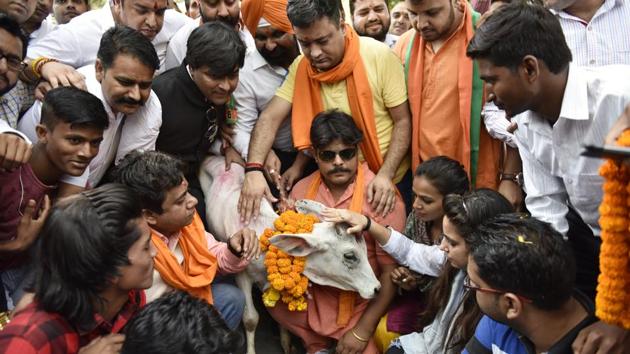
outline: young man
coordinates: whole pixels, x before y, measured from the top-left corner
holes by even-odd
[[[243,343],[243,336],[238,332],[230,331],[217,311],[204,301],[181,291],[173,291],[157,299],[146,306],[135,316],[126,327],[124,344],[121,349],[121,354],[152,353],[150,354],[192,353],[194,347],[194,353],[217,354],[236,353]]]
[[[361,148],[362,155],[376,175],[368,189],[368,199],[377,214],[387,214],[394,209],[396,197],[396,183],[403,182],[399,187],[406,191],[410,186],[409,161],[405,158],[409,142],[410,120],[403,69],[399,61],[387,46],[371,38],[358,36],[355,31],[340,18],[339,2],[335,0],[289,0],[286,10],[304,55],[294,61],[283,84],[260,116],[253,133],[248,155],[248,167],[262,166],[271,147],[278,128],[290,113],[294,146],[299,150],[308,149],[311,145],[308,134],[313,116],[326,109],[338,108],[352,116],[365,135]],[[247,172],[239,202],[239,211],[244,222],[258,214],[260,199],[264,196],[273,201],[262,172],[255,169]],[[303,166],[310,157],[300,153],[296,162]]]
[[[399,1],[391,10],[391,27],[390,25],[389,33],[400,36],[412,28],[411,23],[409,18],[409,14],[406,8],[404,1]]]
[[[199,167],[204,158],[211,153],[239,156],[232,147],[222,150],[218,135],[219,125],[224,124],[229,120],[237,119],[234,108],[229,106],[230,100],[239,80],[239,69],[243,66],[246,48],[236,31],[221,21],[213,21],[195,29],[189,38],[185,63],[157,77],[153,87],[162,104],[163,109],[162,118],[163,123],[158,136],[156,149],[170,154],[182,160],[186,165],[184,174],[189,184],[190,193],[199,201],[197,209],[200,216],[205,220],[205,199],[198,180]]]
[[[466,57],[464,50],[472,37],[478,16],[467,1],[455,0],[406,0],[405,4],[410,15],[412,25],[415,30],[405,33],[397,43],[395,51],[403,61],[406,68],[410,107],[412,114],[412,168],[416,168],[419,163],[435,156],[444,155],[458,161],[464,165],[471,179],[472,186],[496,189],[500,152],[500,142],[492,139],[487,132],[481,120],[481,109],[484,103],[483,96],[483,86],[472,60]]]
[[[584,144],[602,144],[607,133],[630,101],[630,69],[626,66],[612,66],[596,68],[586,68],[570,65],[571,53],[564,39],[560,25],[554,15],[541,6],[520,4],[504,5],[486,19],[471,42],[467,54],[478,61],[481,77],[486,83],[487,92],[494,96],[494,102],[519,124],[515,136],[523,166],[523,175],[527,192],[526,205],[533,216],[552,224],[556,230],[565,235],[573,248],[577,263],[576,286],[588,296],[594,299],[599,267],[598,263],[599,245],[598,209],[602,196],[602,179],[597,172],[603,160],[580,156]],[[630,332],[614,327],[601,330],[606,333],[618,332],[617,345],[630,337]],[[593,338],[595,342],[589,341],[589,347],[607,346],[606,342]]]
[[[0,279],[15,305],[23,294],[21,283],[30,268],[29,252],[39,233],[50,207],[50,200],[61,177],[65,175],[80,176],[98,152],[103,133],[108,125],[107,115],[100,100],[87,92],[72,88],[58,88],[49,92],[42,105],[42,121],[36,128],[38,139],[32,150],[29,161],[13,171],[0,171],[0,218]]]
[[[143,213],[152,230],[152,242],[157,250],[156,267],[153,286],[147,290],[147,298],[149,302],[156,299],[173,288],[185,291],[214,305],[225,320],[230,329],[235,330],[241,321],[244,307],[244,295],[238,288],[223,279],[219,279],[219,275],[233,274],[242,271],[254,257],[258,257],[260,250],[257,236],[252,230],[244,229],[229,237],[228,243],[218,241],[209,233],[205,231],[203,224],[195,209],[198,200],[188,192],[188,183],[182,172],[182,162],[161,152],[148,151],[146,152],[134,152],[123,159],[114,174],[115,180],[129,187],[135,192],[143,207]]]
[[[217,20],[223,22],[237,31],[241,39],[248,48],[254,48],[254,41],[248,30],[244,27],[240,21],[241,12],[240,11],[240,2],[232,0],[197,0],[199,3],[199,12],[200,16],[181,28],[173,37],[169,43],[166,54],[165,69],[168,70],[180,66],[187,55],[187,42],[193,30],[207,23]]]
[[[82,353],[103,353],[105,349],[116,353],[122,344],[123,335],[109,335],[121,332],[129,320],[145,302],[143,289],[150,287],[152,283],[154,249],[150,241],[150,230],[142,215],[140,203],[128,189],[119,185],[109,184],[59,201],[52,210],[41,232],[41,246],[39,251],[34,300],[15,316],[0,334],[0,353],[14,354],[78,353],[80,348],[93,341]]]
[[[88,0],[53,0],[53,14],[57,24],[66,24],[72,19],[90,10],[90,5]]]
[[[376,297],[370,301],[358,297],[355,293],[342,291],[331,287],[313,284],[309,288],[308,306],[306,312],[290,312],[286,306],[276,306],[268,309],[274,319],[303,340],[308,353],[313,353],[330,348],[334,340],[338,341],[336,351],[343,353],[377,353],[377,349],[371,337],[394,296],[394,286],[390,279],[390,271],[394,269],[395,261],[384,252],[368,234],[364,233],[369,261],[382,286]],[[359,146],[363,136],[351,117],[337,110],[317,114],[310,129],[310,137],[313,147],[312,152],[319,170],[297,183],[290,194],[293,199],[311,199],[333,208],[346,208],[364,214],[378,222],[399,230],[404,226],[405,214],[404,206],[401,199],[397,197],[393,212],[383,218],[374,212],[367,199],[367,186],[376,177],[365,163],[360,163],[358,158]]]
[[[104,33],[101,39],[96,63],[78,70],[85,78],[88,92],[100,98],[107,112],[110,127],[105,131],[100,152],[90,164],[88,171],[79,177],[62,179],[65,185],[69,185],[63,194],[67,195],[69,190],[77,192],[84,188],[97,186],[110,166],[134,149],[154,150],[162,119],[160,101],[151,90],[153,76],[159,65],[159,60],[153,46],[148,39],[139,32],[128,27],[115,26]],[[40,120],[40,103],[36,102],[33,106],[22,118],[18,126],[32,141],[36,141],[35,128]]]
[[[595,316],[593,303],[584,295],[578,292],[574,293],[575,261],[561,234],[554,230],[551,225],[532,218],[525,218],[516,214],[507,214],[484,222],[474,233],[474,242],[470,242],[470,252],[467,271],[469,281],[464,286],[475,292],[478,305],[485,315],[478,324],[475,335],[467,345],[464,353],[476,354],[495,353],[525,354],[546,353],[552,354],[573,353],[571,346],[579,331],[597,320]]]
[[[353,22],[353,29],[361,36],[365,36],[373,38],[388,45],[391,49],[398,39],[397,35],[389,33],[391,18],[386,0],[351,0],[349,4]]]
[[[52,10],[53,0],[37,0],[35,11],[33,14],[27,21],[22,24],[23,29],[30,37],[29,45],[32,45],[45,36],[46,34],[54,29],[56,25],[47,19]]]

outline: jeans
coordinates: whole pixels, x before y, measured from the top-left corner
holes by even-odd
[[[235,330],[239,325],[242,319],[245,303],[245,297],[242,291],[238,287],[231,283],[220,279],[213,282],[211,286],[214,303],[214,306],[221,315],[230,329]]]
[[[24,283],[30,268],[30,263],[27,263],[19,267],[5,270],[0,273],[0,281],[5,289],[1,289],[9,296],[6,298],[7,304],[7,309],[12,309],[24,295]]]

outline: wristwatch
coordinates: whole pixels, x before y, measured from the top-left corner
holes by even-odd
[[[501,172],[499,177],[501,182],[502,181],[507,180],[511,181],[515,183],[520,187],[522,188],[524,184],[523,176],[522,172],[519,172],[515,174],[513,173],[505,173]]]

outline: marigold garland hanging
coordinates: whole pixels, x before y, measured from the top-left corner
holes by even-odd
[[[596,304],[596,315],[602,320],[608,323],[630,329],[630,268],[630,169],[627,165],[620,161],[609,159],[600,168],[600,174],[605,180],[603,187],[604,195],[599,209],[600,215],[599,223],[602,231],[601,235],[602,243],[600,253],[600,273],[598,281]],[[626,130],[617,141],[618,146],[630,147],[630,130]]]
[[[290,311],[305,311],[307,307],[307,303],[304,296],[308,287],[308,278],[302,274],[304,270],[306,259],[305,257],[294,257],[287,254],[269,243],[269,238],[275,235],[283,233],[310,233],[313,229],[313,224],[319,222],[318,218],[313,215],[305,215],[290,210],[283,213],[275,220],[274,225],[275,231],[268,228],[264,230],[263,234],[260,238],[260,245],[262,250],[266,252],[264,261],[267,271],[267,276],[270,286],[263,294],[263,303],[268,307],[274,307],[279,300],[286,304]]]

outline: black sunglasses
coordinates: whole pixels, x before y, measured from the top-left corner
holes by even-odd
[[[355,157],[357,152],[357,148],[350,148],[339,151],[323,150],[318,152],[318,156],[321,161],[326,162],[330,162],[334,161],[337,155],[344,161],[348,161]]]

